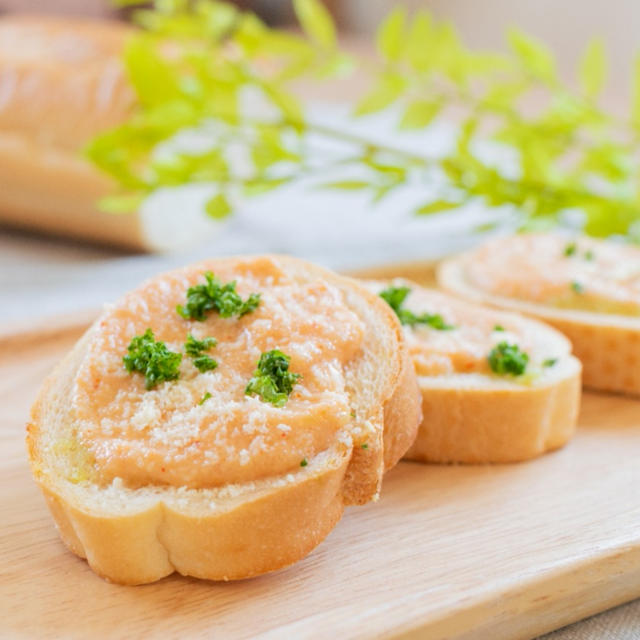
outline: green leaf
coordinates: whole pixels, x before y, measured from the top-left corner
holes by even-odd
[[[418,215],[431,215],[460,207],[462,203],[449,201],[440,199],[428,203],[416,209],[415,212]]]
[[[399,126],[402,129],[412,129],[423,128],[430,124],[440,111],[443,105],[441,101],[415,100],[409,104],[400,121]]]
[[[378,28],[376,40],[378,50],[382,58],[388,61],[396,61],[400,58],[404,44],[403,38],[404,34],[407,13],[405,7],[397,7],[391,11]]]
[[[425,47],[428,51],[426,55],[429,61],[426,65],[440,70],[452,81],[460,86],[464,86],[468,74],[473,74],[474,70],[468,61],[473,57],[466,52],[452,23],[446,22],[434,28],[435,46]]]
[[[282,178],[273,179],[263,178],[257,178],[254,180],[247,181],[244,186],[244,194],[250,197],[260,195],[267,193],[284,185],[291,181],[291,177],[286,177]]]
[[[380,76],[376,85],[370,93],[364,96],[356,106],[354,115],[365,115],[381,111],[389,106],[397,100],[403,93],[406,87],[406,78],[400,74],[394,73],[385,73]]]
[[[144,196],[140,194],[130,194],[126,195],[117,195],[107,196],[101,199],[98,204],[99,209],[107,213],[116,214],[127,214],[132,213],[138,210],[144,199]]]
[[[120,8],[125,8],[129,7],[138,6],[144,4],[143,0],[111,0],[114,6]]]
[[[640,54],[638,54],[635,59],[634,63],[632,83],[632,95],[631,118],[632,124],[640,131]]]
[[[354,180],[345,180],[341,181],[326,183],[320,186],[325,188],[341,190],[356,190],[368,188],[370,185],[370,183],[366,181]]]
[[[180,96],[177,69],[162,59],[158,50],[158,43],[149,36],[137,35],[129,40],[125,46],[124,53],[124,61],[128,77],[135,90],[140,103],[146,106],[161,105]]]
[[[583,92],[587,97],[594,98],[599,94],[604,84],[607,68],[604,45],[602,39],[593,39],[588,45],[580,62],[579,71],[580,85]]]
[[[325,63],[318,68],[316,72],[317,76],[323,79],[325,78],[342,77],[347,76],[353,72],[357,67],[356,59],[353,56],[337,52],[334,54],[329,56]]]
[[[283,117],[288,123],[298,128],[302,128],[304,123],[304,112],[299,100],[295,96],[276,85],[263,83],[262,88],[274,105],[280,110]]]
[[[217,194],[208,200],[205,206],[206,215],[216,220],[220,220],[225,218],[232,213],[232,208],[226,197],[222,194]]]
[[[336,31],[331,15],[324,5],[318,0],[294,0],[294,9],[298,19],[304,31],[312,41],[325,48],[331,48],[335,47],[336,41]]]
[[[554,81],[556,76],[554,58],[550,51],[544,44],[515,28],[511,28],[508,32],[508,41],[512,50],[520,61],[524,68],[528,70],[532,75],[540,79],[548,81]]]
[[[432,65],[432,51],[430,45],[433,33],[431,16],[428,12],[423,10],[418,12],[414,18],[410,28],[406,43],[408,59],[413,68],[419,71],[427,71]]]
[[[530,87],[528,83],[522,80],[508,83],[498,83],[488,87],[487,91],[482,101],[484,105],[490,108],[501,110],[515,108],[518,100]]]

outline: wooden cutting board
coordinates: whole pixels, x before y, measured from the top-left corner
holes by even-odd
[[[379,503],[348,509],[340,524],[310,556],[291,568],[263,577],[235,583],[211,583],[174,575],[154,584],[140,587],[121,587],[104,582],[61,544],[38,489],[31,480],[24,451],[24,426],[29,406],[43,377],[79,335],[84,320],[48,323],[17,333],[0,333],[0,636],[52,638],[256,638],[387,638],[527,639],[640,596],[640,400],[590,393],[584,396],[578,437],[565,449],[528,463],[492,466],[439,466],[402,463],[387,476]]]

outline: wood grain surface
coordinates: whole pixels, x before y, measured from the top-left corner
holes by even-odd
[[[577,437],[567,448],[529,463],[474,467],[401,464],[386,477],[380,502],[350,509],[326,541],[298,565],[270,575],[235,583],[215,583],[174,576],[143,587],[119,587],[103,581],[61,544],[39,491],[31,479],[24,450],[24,426],[30,405],[44,376],[79,335],[79,328],[9,337],[6,333],[0,345],[0,632],[1,638],[192,638],[376,638],[380,637],[526,639],[640,596],[640,400],[586,393]]]

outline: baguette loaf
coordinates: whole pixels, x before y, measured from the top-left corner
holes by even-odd
[[[27,439],[33,473],[43,492],[65,544],[103,577],[125,585],[152,582],[175,571],[200,578],[222,580],[246,578],[290,565],[309,553],[337,523],[345,506],[377,499],[384,471],[394,466],[413,442],[420,419],[420,395],[400,326],[387,304],[352,280],[294,258],[266,256],[212,260],[153,278],[106,310],[45,382],[32,410]],[[159,351],[172,359],[190,334],[208,355],[200,365],[186,346],[179,368],[161,382],[137,371],[138,359],[125,368],[122,358],[148,327],[164,345]],[[261,297],[257,305],[229,318],[213,306],[175,308],[178,304],[203,302],[202,276],[211,270],[222,282],[237,281],[238,300],[257,292]],[[260,384],[251,387],[257,361],[277,348],[289,356],[295,382],[288,397],[271,398]],[[218,345],[203,342],[216,336]]]
[[[585,386],[594,389],[639,395],[640,391],[640,250],[631,246],[583,237],[569,237],[561,234],[547,233],[500,237],[481,247],[443,262],[438,271],[438,282],[444,290],[468,300],[522,313],[543,320],[565,334],[572,343],[574,352],[584,365],[583,381]]]
[[[98,210],[98,201],[114,192],[115,186],[110,179],[92,166],[83,156],[83,148],[96,134],[122,123],[135,108],[135,98],[120,61],[122,50],[133,29],[123,23],[73,18],[10,15],[0,17],[0,224],[74,237],[136,249],[161,250],[192,242],[197,234],[211,232],[205,222],[194,225],[193,234],[188,234],[180,217],[159,207],[117,215]]]
[[[62,19],[16,15],[0,17],[0,223],[139,248],[144,244],[141,218],[136,214],[117,216],[98,211],[97,200],[113,191],[114,186],[82,157],[82,148],[96,133],[120,123],[132,110],[134,98],[118,58],[130,29],[119,23],[66,18]]]
[[[543,324],[520,316],[465,302],[432,289],[425,288],[405,280],[397,279],[391,282],[369,282],[368,287],[375,292],[407,292],[399,312],[400,317],[409,312],[413,316],[405,319],[404,329],[409,351],[415,366],[422,397],[423,420],[415,442],[405,457],[417,461],[446,463],[494,463],[519,461],[531,458],[564,445],[575,432],[580,400],[580,362],[570,354],[570,343],[558,332]],[[498,374],[491,370],[489,359],[491,353],[500,343],[520,346],[528,359],[520,376],[505,372]]]

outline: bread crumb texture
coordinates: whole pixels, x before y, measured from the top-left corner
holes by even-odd
[[[299,471],[302,458],[310,459],[329,448],[352,418],[345,369],[360,350],[365,325],[345,303],[343,291],[321,279],[302,280],[284,271],[274,259],[261,257],[198,264],[154,278],[109,307],[92,330],[87,349],[73,381],[69,400],[75,438],[84,452],[85,467],[92,481],[103,487],[115,480],[130,488],[151,485],[209,488],[248,482]],[[144,376],[126,372],[122,359],[132,338],[150,327],[171,351],[181,352],[188,333],[199,339],[211,336],[219,342],[209,353],[218,363],[218,368],[200,374],[189,357],[183,357],[178,380],[163,383],[146,391]],[[203,322],[183,319],[176,311],[176,305],[184,304],[187,289],[204,281],[203,273],[211,269],[222,282],[237,281],[237,292],[244,298],[258,292],[262,298],[257,310],[242,317],[224,318],[212,311]],[[286,404],[281,408],[244,393],[261,353],[278,348],[291,357],[290,371],[301,375]],[[212,396],[200,403],[206,393]]]

